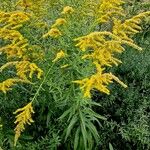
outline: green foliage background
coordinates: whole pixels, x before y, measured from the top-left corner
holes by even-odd
[[[89,139],[89,149],[94,145],[94,150],[108,150],[111,142],[111,144],[115,150],[146,150],[150,149],[150,79],[150,35],[149,20],[143,23],[143,32],[138,34],[135,38],[135,41],[144,49],[141,53],[126,46],[127,50],[120,57],[123,62],[119,67],[113,68],[111,70],[129,86],[126,90],[115,84],[111,85],[111,95],[109,96],[100,93],[96,91],[93,92],[93,102],[98,102],[94,104],[90,101],[86,103],[80,99],[81,95],[76,95],[72,86],[70,86],[70,82],[79,77],[85,76],[85,68],[80,68],[81,61],[78,56],[80,52],[76,51],[66,62],[70,60],[73,70],[59,70],[60,64],[56,65],[51,71],[47,80],[38,96],[36,103],[34,119],[35,123],[28,127],[19,140],[17,147],[15,149],[13,146],[14,130],[13,132],[14,125],[13,123],[15,119],[12,112],[21,107],[30,100],[33,96],[40,83],[37,80],[37,84],[34,87],[29,85],[18,85],[6,95],[0,93],[0,123],[4,125],[0,132],[0,149],[7,150],[46,150],[67,149],[69,150],[74,148],[80,150],[84,149],[81,139],[79,144],[74,145],[78,138],[82,137],[82,134],[80,125],[91,126],[93,130],[95,130],[91,123],[85,119],[95,116],[94,112],[89,113],[85,106],[87,105],[100,115],[95,117],[103,119],[104,115],[107,119],[107,121],[102,121],[94,123],[97,128],[99,136],[94,134],[95,140],[90,144],[90,139],[92,135],[88,132],[87,135]],[[73,47],[67,52],[75,51],[74,44],[64,36],[58,43],[54,40],[50,39],[46,40],[40,39],[44,29],[38,29],[31,28],[31,24],[26,24],[21,32],[30,40],[32,44],[38,43],[41,46],[43,46],[47,57],[44,62],[38,63],[46,72],[52,64],[50,61],[54,56],[53,51],[59,48],[58,44],[63,45],[65,43],[69,44],[61,49]],[[48,10],[47,18],[47,22],[55,20],[58,16],[58,14],[65,5],[71,5],[77,8],[82,5],[75,0],[73,2],[69,0],[56,2],[55,0],[51,0],[51,10]],[[84,17],[70,26],[68,30],[73,34],[67,33],[67,36],[73,36],[72,38],[87,33],[85,25]],[[136,14],[142,10],[140,9],[149,10],[149,3],[130,2],[126,8],[130,15]],[[9,75],[13,76],[15,72],[11,71],[3,73],[0,77],[1,80],[5,79]],[[0,65],[4,63],[5,58],[1,56]],[[5,1],[8,5],[13,3],[15,1]],[[72,112],[72,115],[68,116],[67,111]],[[0,0],[0,5],[3,2]],[[3,4],[0,7],[3,8]],[[69,93],[75,93],[73,95]],[[66,132],[69,134],[66,136]],[[2,44],[0,40],[0,45]],[[102,106],[94,106],[98,105]]]

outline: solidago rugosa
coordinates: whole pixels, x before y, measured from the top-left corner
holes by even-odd
[[[28,53],[31,51],[30,46],[27,39],[23,37],[23,36],[17,29],[21,27],[22,27],[23,23],[29,20],[29,16],[27,13],[23,12],[9,12],[11,13],[0,12],[1,19],[0,22],[1,25],[0,30],[0,38],[4,40],[5,41],[9,41],[9,44],[5,45],[4,46],[0,48],[0,52],[6,54],[7,58],[8,61],[10,61],[2,66],[1,66],[0,70],[2,73],[3,69],[4,69],[13,65],[15,65],[17,73],[16,74],[18,78],[18,82],[16,78],[15,78],[13,82],[13,79],[5,81],[4,81],[0,84],[3,85],[3,90],[4,91],[6,92],[7,90],[12,88],[8,87],[13,85],[13,83],[24,81],[22,82],[26,82],[25,81],[29,83],[28,78],[28,74],[29,72],[29,77],[32,78],[33,73],[37,72],[38,74],[38,78],[40,78],[43,72],[35,63],[31,63],[30,61],[31,61],[30,57],[28,57]],[[7,88],[7,89],[4,89],[6,86]],[[10,83],[11,80],[11,85]]]
[[[114,15],[122,15],[123,11],[122,7],[121,6],[124,2],[120,0],[115,0],[117,1],[101,1],[100,4],[99,8],[100,10],[98,14],[99,15],[98,22],[103,23],[107,23],[112,20],[114,24],[110,30],[108,31],[96,31],[89,34],[75,39],[75,41],[79,42],[75,45],[78,47],[83,51],[89,51],[81,58],[84,59],[92,59],[95,65],[97,71],[98,72],[90,77],[80,80],[74,81],[74,83],[80,84],[82,89],[84,93],[84,97],[91,97],[90,92],[92,89],[96,89],[107,94],[111,94],[107,87],[107,85],[113,81],[111,80],[115,80],[119,83],[125,87],[127,87],[127,86],[111,73],[102,73],[102,71],[104,71],[106,67],[110,67],[114,64],[118,67],[118,63],[123,63],[115,57],[116,53],[122,53],[124,50],[123,44],[128,45],[136,49],[141,50],[142,50],[142,48],[136,45],[132,39],[131,36],[141,31],[140,23],[141,23],[143,18],[150,15],[150,12],[144,12],[139,14],[135,16],[130,19],[125,19],[127,20],[123,21],[118,18],[114,17]],[[113,18],[110,20],[110,16],[111,17]],[[105,14],[100,14],[103,13]]]
[[[15,147],[18,140],[19,136],[20,138],[21,132],[23,132],[25,129],[25,125],[29,124],[29,125],[34,122],[32,118],[32,114],[35,113],[33,109],[33,106],[32,106],[38,95],[40,91],[50,72],[53,67],[53,65],[51,66],[50,67],[44,78],[36,92],[33,98],[32,97],[32,101],[30,102],[25,106],[16,110],[14,113],[15,114],[19,114],[16,117],[16,121],[14,122],[16,125],[15,132],[14,145]]]
[[[105,118],[94,112],[89,105],[91,97],[91,90],[96,89],[103,93],[110,94],[110,90],[108,88],[109,84],[115,81],[117,82],[125,88],[128,86],[121,81],[111,72],[106,72],[107,68],[114,66],[112,65],[118,66],[122,61],[118,59],[116,55],[125,51],[124,45],[127,45],[139,50],[143,49],[135,44],[132,36],[141,31],[140,24],[144,18],[150,15],[150,12],[144,12],[129,19],[123,18],[125,15],[122,5],[125,1],[121,0],[110,0],[106,1],[104,0],[96,1],[92,0],[87,2],[84,4],[90,7],[84,8],[79,11],[76,8],[66,5],[58,15],[60,16],[55,20],[48,31],[43,30],[42,32],[43,36],[41,37],[43,46],[46,49],[43,41],[51,39],[49,45],[53,44],[55,51],[53,51],[54,57],[50,57],[53,64],[49,69],[43,80],[31,101],[23,107],[16,110],[13,114],[17,114],[15,124],[16,124],[14,146],[21,134],[25,129],[26,124],[30,125],[33,121],[31,116],[34,112],[33,107],[33,103],[37,97],[54,64],[56,70],[62,70],[61,73],[66,69],[70,69],[67,73],[71,72],[71,81],[68,81],[64,86],[66,91],[69,82],[71,86],[70,90],[74,89],[72,93],[70,92],[68,97],[76,96],[75,99],[79,98],[77,102],[75,102],[70,109],[66,111],[62,118],[68,116],[69,125],[65,139],[65,141],[71,132],[70,126],[72,128],[78,126],[75,136],[75,141],[86,149],[90,145],[91,139],[98,139],[98,134],[96,128],[93,123],[95,121],[99,123],[98,119],[106,120]],[[32,25],[36,28],[39,23],[42,27],[45,22],[43,22],[45,13],[45,9],[48,0],[42,0],[38,1],[32,0],[19,0],[15,7],[20,11],[8,12],[0,12],[0,38],[9,43],[0,48],[0,51],[7,56],[8,63],[1,66],[0,71],[1,72],[9,67],[15,67],[17,77],[7,79],[0,84],[0,90],[5,93],[10,90],[12,86],[19,82],[27,83],[31,83],[30,79],[32,79],[34,73],[39,80],[43,74],[43,70],[38,67],[35,62],[35,60],[42,55],[38,53],[34,53],[34,49],[37,48],[36,45],[30,45],[30,41],[18,30],[26,23],[32,19],[40,20]],[[84,73],[81,77],[74,75],[75,67],[80,74],[80,67],[87,68],[88,71]],[[82,17],[83,24],[77,26],[77,18]],[[81,90],[72,83],[78,83],[83,93],[79,94]],[[103,24],[107,26],[106,30],[100,29]],[[69,32],[69,27],[74,25],[74,28]],[[88,20],[88,16],[92,17],[92,21]],[[78,148],[78,144],[75,144],[74,149]],[[83,137],[76,137],[81,133]],[[90,26],[83,27],[86,23]],[[76,60],[77,56],[81,56],[81,57]],[[87,63],[84,66],[82,62]],[[81,49],[79,52],[77,47]],[[77,62],[80,61],[80,63],[76,65]],[[83,14],[80,12],[85,11]],[[75,46],[72,44],[77,43]],[[88,65],[92,66],[91,69]],[[91,12],[89,14],[85,12]],[[82,28],[84,31],[82,34]],[[51,78],[55,78],[56,75]],[[80,95],[79,97],[75,95]]]
[[[93,32],[81,37],[75,38],[74,41],[79,42],[75,45],[78,47],[85,53],[81,58],[86,62],[87,59],[92,59],[94,67],[93,72],[96,74],[91,75],[80,80],[72,81],[75,83],[80,84],[81,90],[84,92],[83,97],[87,98],[91,98],[91,90],[96,89],[101,92],[108,94],[111,94],[107,86],[114,81],[118,82],[121,85],[125,88],[128,87],[114,75],[110,72],[105,71],[107,67],[111,67],[114,65],[118,66],[121,62],[121,60],[117,59],[116,56],[117,53],[121,54],[125,50],[124,45],[130,46],[140,51],[143,49],[135,44],[131,37],[133,33],[138,33],[140,28],[140,23],[144,16],[148,16],[150,13],[148,12],[143,13],[130,19],[129,23],[124,23],[123,19],[124,15],[122,4],[125,2],[117,0],[119,1],[100,1],[98,9],[98,13],[93,14],[95,18],[94,24],[92,24],[89,28],[91,32],[91,27],[92,25]],[[83,144],[86,150],[89,141],[85,139],[89,137],[87,135],[91,136],[96,136],[96,129],[93,135],[90,134],[92,129],[89,132],[88,127],[88,122],[87,127],[83,120],[86,120],[87,118],[82,116],[80,111],[82,110],[82,106],[75,104],[75,108],[69,109],[63,114],[61,118],[68,116],[69,123],[68,124],[68,128],[66,132],[66,139],[67,139],[73,127],[76,126],[77,130],[75,134],[75,144],[79,139],[79,133],[81,132],[83,136]],[[95,28],[103,23],[112,24],[111,28],[105,31],[94,31]],[[114,25],[116,20],[120,22],[121,24],[125,24],[125,26],[118,28]],[[133,24],[136,18],[140,21]],[[79,112],[72,111],[77,107]],[[119,35],[119,33],[126,34],[126,39],[125,36]],[[78,127],[77,121],[81,123]],[[77,149],[77,145],[76,143],[75,149]],[[60,36],[57,36],[59,41]],[[77,119],[81,117],[81,120]],[[136,32],[134,30],[136,27]],[[113,31],[116,29],[116,32]],[[76,11],[73,12],[76,13]],[[63,37],[63,31],[62,34]]]
[[[19,82],[26,83],[31,83],[28,78],[32,78],[33,74],[37,72],[37,78],[40,79],[43,73],[42,69],[39,68],[36,64],[32,62],[35,54],[33,52],[30,57],[27,53],[30,53],[34,47],[30,46],[27,39],[18,31],[18,28],[21,28],[25,22],[29,21],[30,17],[30,15],[24,12],[12,12],[8,13],[1,11],[0,14],[1,20],[0,18],[0,23],[1,27],[0,28],[0,38],[5,41],[9,41],[8,44],[0,48],[0,52],[6,54],[8,62],[0,67],[0,72],[1,72],[8,67],[13,66],[15,66],[16,70],[16,73],[17,77],[7,79],[4,81],[0,83],[0,91],[4,92],[5,93],[13,88],[10,88],[17,83]],[[15,122],[17,125],[15,129],[15,141],[14,145],[16,145],[16,143],[21,133],[25,128],[24,127],[25,124],[29,124],[33,121],[30,115],[34,112],[32,107],[32,103],[31,102],[24,107],[17,110],[14,114],[15,114],[19,112],[21,113],[15,117],[17,118]],[[38,55],[39,54],[35,55],[38,56]]]

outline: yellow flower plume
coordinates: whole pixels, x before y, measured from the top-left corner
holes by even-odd
[[[120,21],[122,20],[114,19],[114,23],[113,30],[112,29],[113,34],[121,38],[122,39],[133,43],[133,41],[129,36],[139,33],[142,29],[140,26],[140,24],[143,18],[150,16],[150,11],[146,12],[143,12],[137,15],[132,17],[133,18],[128,19],[123,22]]]
[[[1,90],[4,94],[5,93],[13,88],[10,88],[15,85],[15,84],[19,82],[26,83],[32,83],[26,80],[24,80],[17,78],[10,78],[0,83],[0,92]]]
[[[0,38],[4,39],[5,40],[11,40],[13,44],[14,42],[15,44],[15,42],[23,39],[23,37],[20,32],[16,31],[17,30],[12,30],[4,28],[0,28]]]
[[[123,82],[119,80],[116,76],[112,75],[112,73],[102,73],[104,69],[105,68],[99,68],[98,72],[90,77],[88,78],[87,78],[80,80],[73,81],[73,83],[81,84],[80,85],[80,87],[84,94],[84,97],[91,98],[91,93],[89,92],[93,89],[96,89],[101,92],[109,95],[110,93],[110,92],[107,86],[111,83],[114,81],[112,80],[114,80],[120,84],[125,88],[127,87]]]
[[[41,77],[43,74],[42,68],[41,70],[35,63],[32,63],[28,61],[12,61],[14,62],[9,62],[5,64],[2,66],[1,65],[0,72],[4,70],[6,68],[14,65],[16,68],[17,73],[18,77],[24,80],[27,80],[28,82],[28,77],[26,76],[29,76],[29,78],[32,78],[34,72],[35,73],[37,74],[37,78],[40,79],[41,79]]]
[[[43,73],[43,72],[35,63],[31,63],[28,61],[22,61],[16,64],[17,74],[20,78],[27,80],[28,80],[27,77],[27,73],[29,73],[29,78],[32,78],[33,74],[33,73],[37,73],[37,78],[40,79],[41,79],[41,77]]]
[[[16,121],[14,122],[16,125],[15,130],[14,128],[15,132],[14,145],[15,147],[18,140],[19,136],[20,138],[21,132],[23,132],[25,129],[25,125],[27,124],[29,125],[34,122],[32,118],[32,115],[34,112],[32,105],[32,102],[28,103],[27,105],[22,108],[17,109],[13,114],[16,114],[14,115],[19,114],[15,117],[16,119]]]
[[[5,23],[5,27],[3,28],[7,29],[5,28],[10,29],[16,29],[22,27],[23,23],[28,21],[30,19],[29,16],[31,16],[27,13],[23,12],[19,11],[21,12],[17,12],[13,11],[15,12],[7,12],[9,13],[4,12],[0,12],[0,23]]]
[[[116,17],[120,16],[124,16],[122,5],[124,2],[123,0],[100,0],[100,2],[97,15],[98,19],[97,18],[98,22],[102,23],[106,23],[107,22],[113,17],[118,16]]]
[[[11,58],[16,58],[14,57],[23,58],[24,54],[26,53],[27,49],[26,47],[28,46],[28,42],[27,39],[23,39],[20,41],[16,41],[18,42],[14,43],[4,46],[1,48],[0,47],[0,52],[2,52],[6,54],[8,59]]]

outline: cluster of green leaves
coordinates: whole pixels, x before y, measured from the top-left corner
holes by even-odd
[[[128,84],[128,88],[125,90],[121,88],[116,84],[111,87],[112,94],[108,96],[93,91],[93,101],[83,99],[80,95],[76,95],[77,92],[71,82],[81,76],[86,76],[87,71],[92,69],[90,68],[82,67],[88,65],[79,59],[80,52],[76,51],[73,41],[68,41],[68,37],[64,36],[58,41],[50,39],[45,40],[41,38],[42,34],[48,30],[44,28],[34,28],[32,24],[27,24],[20,30],[25,35],[32,44],[38,44],[45,50],[46,56],[45,60],[39,63],[46,73],[52,63],[51,61],[54,56],[54,51],[59,48],[64,49],[68,49],[67,52],[72,53],[74,50],[74,54],[68,59],[64,60],[71,65],[72,69],[60,70],[61,61],[56,65],[52,67],[51,71],[36,100],[35,112],[36,112],[33,118],[35,122],[32,126],[28,127],[21,137],[16,148],[13,147],[14,127],[13,123],[15,119],[12,112],[21,107],[31,99],[40,84],[39,80],[34,86],[28,85],[18,85],[5,95],[0,92],[0,122],[3,126],[0,130],[0,149],[7,150],[27,150],[42,150],[40,149],[54,150],[59,149],[90,150],[94,147],[95,150],[102,149],[104,150],[109,149],[121,149],[130,150],[134,149],[141,150],[148,150],[150,147],[150,110],[149,91],[150,85],[149,81],[150,75],[150,54],[149,47],[150,43],[149,39],[150,35],[150,30],[147,21],[143,25],[144,32],[135,37],[135,39],[139,45],[145,49],[140,53],[130,48],[121,56],[121,59],[124,63],[117,68],[111,70],[123,79]],[[51,25],[53,21],[57,18],[60,11],[63,6],[70,5],[77,9],[81,4],[76,0],[72,1],[66,0],[57,2],[52,0],[51,4],[53,4],[46,18],[51,18],[51,23],[49,19],[45,20]],[[78,19],[76,18],[72,18],[69,20],[75,23],[68,26],[67,36],[73,38],[87,33],[87,29],[83,24],[88,26],[90,22],[85,22],[84,17],[77,22],[71,19]],[[9,75],[14,76],[13,70],[0,76],[1,81]],[[0,61],[0,65],[5,62],[5,57],[4,55]],[[131,13],[139,9],[136,5],[132,5],[135,9]],[[10,4],[7,0],[6,4]],[[2,44],[0,40],[0,45]]]

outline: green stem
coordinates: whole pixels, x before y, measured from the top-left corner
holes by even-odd
[[[94,29],[98,23],[96,19],[91,25],[88,30],[91,32],[93,32]]]
[[[44,78],[36,92],[31,102],[33,102],[37,97],[42,87],[48,76],[50,72],[53,67],[54,63],[53,63],[48,70]]]

